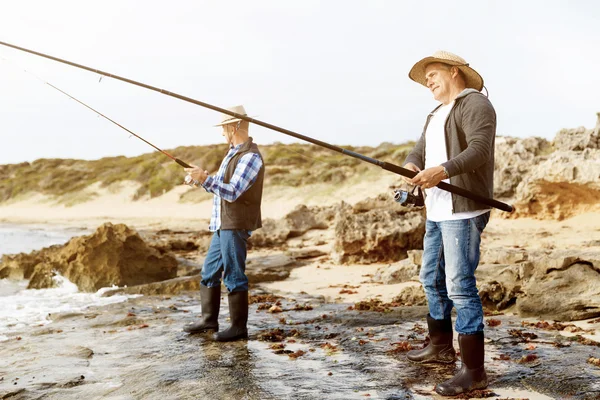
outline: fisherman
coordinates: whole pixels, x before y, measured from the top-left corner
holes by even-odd
[[[436,386],[436,392],[446,397],[487,387],[488,381],[484,366],[483,310],[476,285],[475,271],[479,263],[481,235],[491,215],[488,206],[434,187],[443,181],[488,198],[493,197],[494,149],[496,126],[496,113],[488,98],[480,92],[483,87],[483,79],[463,58],[448,52],[439,51],[419,61],[409,71],[409,78],[427,87],[440,104],[428,115],[422,135],[406,159],[403,167],[418,173],[407,182],[424,188],[427,196],[425,202],[427,218],[420,278],[427,298],[429,312],[427,319],[430,341],[424,349],[410,351],[407,355],[409,360],[419,363],[454,363],[456,354],[453,345],[452,307],[456,308],[456,328],[462,363],[461,368],[454,377]]]
[[[223,114],[222,122],[217,125],[222,127],[222,134],[230,148],[215,176],[209,176],[208,172],[197,166],[185,169],[193,186],[202,186],[206,191],[214,194],[212,212],[209,229],[213,234],[210,246],[201,272],[202,278],[200,288],[202,315],[201,320],[184,326],[184,331],[191,333],[211,331],[217,332],[213,337],[218,341],[232,341],[248,337],[247,325],[248,313],[248,279],[245,273],[245,267],[247,252],[247,241],[253,231],[261,227],[261,203],[264,173],[264,163],[258,148],[249,135],[249,122]],[[220,308],[221,288],[221,278],[227,288],[231,325],[228,329],[218,332],[218,317]],[[242,105],[227,109],[235,114],[247,116]]]

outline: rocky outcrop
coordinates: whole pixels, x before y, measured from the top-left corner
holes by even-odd
[[[556,251],[529,255],[527,260],[513,264],[484,264],[479,266],[476,274],[479,284],[481,301],[489,308],[501,310],[515,305],[520,317],[537,317],[562,321],[578,320],[600,316],[600,253],[593,251]]]
[[[494,198],[512,198],[516,195],[517,188],[523,179],[536,164],[540,162],[540,158],[552,152],[552,146],[550,142],[542,138],[533,137],[522,139],[507,137],[498,137],[496,140],[495,153]]]
[[[29,288],[33,289],[54,287],[53,277],[58,273],[77,285],[80,291],[95,292],[101,288],[113,286],[131,286],[174,278],[177,273],[177,261],[170,255],[161,254],[158,250],[148,246],[135,231],[122,224],[114,225],[107,223],[98,228],[93,234],[72,239],[64,246],[54,246],[27,254],[22,254],[15,256],[4,256],[0,265],[0,276],[25,279],[29,279]]]
[[[582,151],[558,151],[553,153],[544,161],[535,166],[519,184],[515,201],[516,211],[511,217],[528,216],[560,220],[595,208],[599,205],[600,193],[600,149],[592,149],[588,148]]]
[[[476,271],[477,283],[480,297],[485,308],[493,310],[502,310],[511,309],[522,317],[532,317],[560,321],[569,321],[600,317],[600,252],[590,250],[556,251],[540,250],[527,252],[522,249],[489,248],[482,250],[480,264]],[[421,252],[414,251],[409,258],[379,269],[372,279],[387,284],[416,281],[421,265]],[[425,298],[420,284],[416,283],[416,287],[410,286],[404,288],[394,301],[416,305],[421,304],[420,300]]]
[[[600,149],[600,137],[597,126],[595,129],[587,129],[583,127],[573,129],[562,129],[557,133],[553,142],[554,148],[559,151],[583,151],[586,149]]]
[[[168,229],[163,229],[158,231],[146,232],[143,231],[139,232],[142,237],[150,246],[155,248],[162,253],[176,253],[205,252],[208,250],[213,233],[207,230],[187,231],[175,231]]]
[[[376,262],[397,261],[407,257],[407,250],[421,249],[425,230],[425,218],[423,209],[418,210],[405,208],[394,202],[387,196],[381,194],[378,198],[359,203],[353,207],[343,202],[336,215],[334,228],[335,232],[334,251],[332,258],[339,263],[369,263]]]
[[[378,269],[372,279],[373,281],[385,284],[393,284],[411,281],[419,282],[419,274],[422,256],[422,250],[411,250],[407,251],[408,258]]]
[[[519,314],[524,317],[536,317],[542,315],[550,315],[554,320],[563,321],[578,320],[600,316],[600,253],[589,251],[557,251],[532,261],[531,277],[522,284],[522,291],[526,294],[517,300],[517,307]]]
[[[506,213],[500,214],[506,218],[531,217],[541,219],[562,219],[597,208],[600,195],[600,124],[593,129],[578,128],[574,129],[563,129],[558,132],[552,142],[537,138],[522,139],[499,137],[496,142],[495,158],[496,162],[494,184],[495,197],[508,200],[515,205],[516,212],[510,214]]]
[[[262,228],[254,232],[248,243],[253,247],[271,247],[284,245],[288,239],[300,236],[312,229],[327,229],[334,217],[334,211],[332,207],[308,207],[305,205],[299,205],[283,218],[278,220],[268,218],[263,220],[263,224]]]

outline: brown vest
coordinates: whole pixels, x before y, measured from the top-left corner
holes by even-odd
[[[229,202],[221,199],[221,229],[226,230],[242,229],[245,230],[255,230],[262,227],[261,212],[261,204],[264,175],[264,161],[258,147],[250,137],[241,147],[228,163],[224,176],[224,183],[229,183],[235,171],[237,165],[242,156],[249,153],[254,153],[258,154],[263,162],[255,181],[235,202]]]

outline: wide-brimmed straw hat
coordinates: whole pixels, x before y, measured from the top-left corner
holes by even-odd
[[[239,118],[236,118],[228,114],[222,114],[221,113],[222,117],[221,123],[214,125],[216,126],[220,126],[238,122],[243,120]],[[227,108],[227,110],[231,111],[231,112],[245,116],[247,116],[247,114],[243,106],[241,105],[237,105],[239,106],[235,106]]]
[[[409,73],[409,78],[422,85],[426,86],[425,71],[427,65],[437,62],[458,67],[464,74],[466,87],[475,89],[481,92],[484,82],[480,74],[475,71],[464,59],[452,53],[445,51],[436,51],[432,56],[426,57],[416,63],[411,69]]]

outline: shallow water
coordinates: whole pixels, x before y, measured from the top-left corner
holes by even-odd
[[[0,397],[19,399],[130,399],[134,400],[193,399],[274,399],[321,400],[380,399],[385,400],[442,399],[433,392],[434,385],[451,377],[458,365],[418,365],[407,362],[405,352],[393,352],[396,342],[407,341],[414,346],[422,345],[425,307],[405,307],[382,313],[351,311],[343,304],[327,304],[307,297],[281,300],[282,313],[272,314],[254,304],[250,306],[249,340],[231,343],[213,342],[210,334],[189,335],[181,331],[183,325],[197,317],[199,303],[197,294],[178,296],[149,296],[82,312],[57,315],[51,328],[41,327],[18,333],[23,339],[6,341],[0,351]],[[520,321],[517,317],[497,316],[503,324],[487,331],[486,366],[490,380],[490,398],[566,399],[589,400],[599,396],[597,368],[585,362],[590,354],[596,354],[598,347],[564,342],[569,347],[556,347],[550,344],[557,340],[552,332],[534,331],[540,336],[535,342],[523,342],[507,333],[512,329],[520,329]],[[290,351],[305,350],[296,360],[285,354],[277,354],[271,347],[275,343]],[[281,328],[284,338],[265,342],[263,333]],[[522,364],[517,361],[530,352],[540,357],[534,362]],[[223,300],[220,323],[227,326],[228,307]],[[310,303],[314,308],[308,311],[294,311],[296,304]],[[509,360],[498,360],[500,354],[511,356]]]

